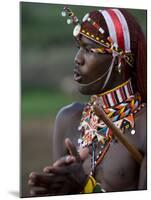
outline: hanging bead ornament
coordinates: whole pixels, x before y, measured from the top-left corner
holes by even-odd
[[[63,10],[61,13],[62,17],[65,17],[66,16],[66,12]]]
[[[122,65],[121,63],[121,59],[122,60],[120,56],[118,59],[118,71],[120,75],[121,71]]]
[[[67,20],[67,24],[72,24],[76,25],[80,22],[79,21],[77,17],[71,9],[66,6],[63,8],[63,12],[62,10],[61,14],[64,18],[65,17],[68,15],[69,18]]]
[[[73,20],[71,19],[67,19],[67,24],[72,24],[73,22]]]

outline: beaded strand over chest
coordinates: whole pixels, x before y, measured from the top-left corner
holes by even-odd
[[[113,138],[113,134],[111,129],[107,127],[105,123],[97,116],[93,110],[93,105],[95,102],[97,96],[101,102],[102,107],[104,111],[114,124],[116,126],[124,132],[125,129],[130,129],[132,134],[136,133],[134,129],[135,125],[134,114],[138,111],[144,106],[141,103],[141,96],[137,93],[134,95],[130,79],[121,85],[109,91],[102,94],[92,96],[89,102],[84,107],[80,124],[78,128],[81,133],[77,143],[82,147],[89,147],[89,152],[91,156],[91,169],[93,174],[96,167],[103,159],[108,149]]]

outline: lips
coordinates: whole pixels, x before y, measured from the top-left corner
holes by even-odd
[[[82,77],[79,71],[75,69],[74,70],[74,80],[78,82],[81,82],[82,81]]]

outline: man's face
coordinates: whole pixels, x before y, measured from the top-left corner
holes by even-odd
[[[106,54],[95,53],[90,50],[93,48],[97,48],[102,46],[100,45],[99,45],[91,40],[83,36],[81,36],[77,41],[79,50],[78,51],[75,57],[74,79],[78,84],[79,91],[84,94],[91,94],[89,95],[96,94],[102,92],[104,92],[100,89],[102,88],[107,75],[107,73],[106,73],[109,68],[111,64],[112,59],[112,55],[105,53]],[[96,80],[104,74],[105,72],[105,74],[102,78],[102,79],[93,84],[89,84],[90,83]],[[88,84],[90,85],[85,85],[83,84]]]

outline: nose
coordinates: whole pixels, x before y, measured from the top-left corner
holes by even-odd
[[[84,63],[84,59],[82,51],[82,49],[80,48],[75,57],[74,61],[76,65],[82,66]]]

